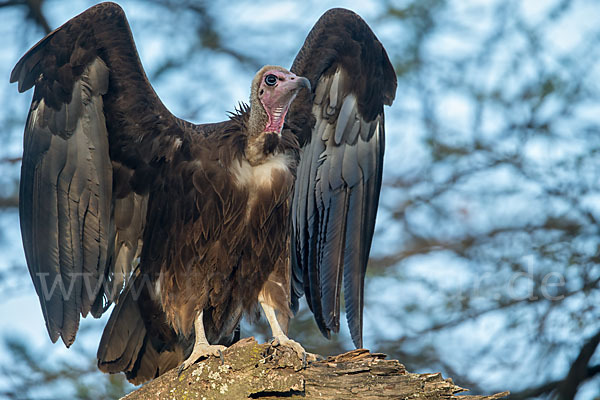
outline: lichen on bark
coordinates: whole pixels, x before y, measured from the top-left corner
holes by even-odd
[[[275,347],[268,344],[259,344],[252,338],[247,338],[233,345],[223,353],[223,361],[218,357],[210,357],[195,364],[178,376],[177,370],[170,371],[123,398],[127,400],[153,399],[178,400],[197,399],[201,400],[224,399],[276,399],[280,398],[297,399],[332,399],[339,400],[359,398],[363,400],[378,399],[459,399],[456,395],[467,390],[454,384],[451,379],[444,379],[439,373],[427,374],[409,373],[398,360],[386,360],[385,354],[373,353],[360,349],[304,365],[293,350],[280,346]],[[459,396],[465,400],[499,399],[509,394],[505,392],[488,396]]]

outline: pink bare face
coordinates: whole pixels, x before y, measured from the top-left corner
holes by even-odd
[[[299,77],[292,73],[274,69],[269,69],[263,74],[258,91],[258,96],[269,118],[266,126],[263,132],[273,132],[280,134],[282,129],[286,114],[292,101],[293,101],[300,89],[304,87],[310,89],[310,82],[305,77]]]

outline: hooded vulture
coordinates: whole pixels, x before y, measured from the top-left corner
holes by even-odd
[[[238,338],[240,319],[261,305],[276,341],[304,354],[302,346],[287,337],[288,320],[298,308],[298,300],[304,294],[323,335],[339,331],[341,291],[344,295],[346,314],[354,344],[361,348],[364,277],[373,234],[381,182],[384,145],[384,104],[391,105],[396,92],[396,75],[382,45],[361,17],[345,9],[332,9],[324,14],[309,33],[290,70],[276,66],[263,66],[252,79],[250,105],[243,105],[224,122],[196,125],[173,116],[160,101],[145,75],[123,10],[115,3],[102,3],[85,11],[46,36],[23,56],[10,75],[21,93],[36,87],[25,130],[19,204],[21,231],[27,262],[52,342],[60,338],[69,347],[75,339],[81,315],[99,317],[115,303],[97,351],[99,369],[106,372],[124,372],[132,383],[142,383],[176,367],[186,368],[201,357],[218,353]]]

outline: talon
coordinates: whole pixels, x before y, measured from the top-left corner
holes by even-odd
[[[279,345],[288,347],[295,351],[299,358],[302,359],[307,354],[303,347],[297,342],[291,339],[284,335],[279,336],[275,336],[273,340],[274,346],[278,346]]]
[[[220,356],[222,365],[224,362],[224,358],[221,351],[227,348],[221,345],[198,344],[194,346],[192,353],[182,364],[179,369],[179,375],[184,370],[188,368],[192,365],[198,360],[202,358],[206,358],[210,356]]]
[[[261,300],[260,301],[266,317],[271,327],[271,331],[273,335],[273,339],[269,343],[274,347],[279,346],[279,345],[288,347],[295,351],[305,367],[309,361],[316,361],[317,357],[315,354],[307,353],[299,343],[287,337],[280,325],[274,308],[269,304]]]

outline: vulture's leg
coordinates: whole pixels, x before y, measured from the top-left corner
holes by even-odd
[[[297,342],[288,338],[287,334],[289,322],[292,314],[289,308],[290,295],[289,291],[290,285],[290,269],[287,259],[277,261],[273,270],[259,293],[258,299],[271,328],[273,339],[272,343],[275,345],[281,345],[291,347],[303,361],[307,359],[311,361],[316,360],[316,355],[311,354],[306,352],[302,346]]]
[[[297,342],[289,338],[284,331],[284,329],[287,331],[287,322],[285,328],[282,327],[279,320],[274,308],[259,296],[260,303],[271,328],[273,338],[272,342],[274,346],[281,345],[290,347],[298,354],[299,358],[305,361],[317,361],[317,355],[306,352],[302,346]],[[285,322],[289,321],[289,319],[286,315]]]
[[[302,346],[297,342],[293,340],[288,338],[277,317],[275,310],[271,305],[264,301],[259,301],[262,307],[265,315],[269,323],[272,332],[273,340],[273,345],[282,345],[292,347],[296,352],[300,358],[303,358],[306,352]]]
[[[226,349],[226,346],[220,345],[210,345],[206,337],[203,322],[203,312],[200,312],[194,321],[195,341],[193,349],[190,355],[182,364],[179,368],[179,373],[186,369],[202,357],[207,357],[211,355],[216,356],[220,356],[222,351]]]

